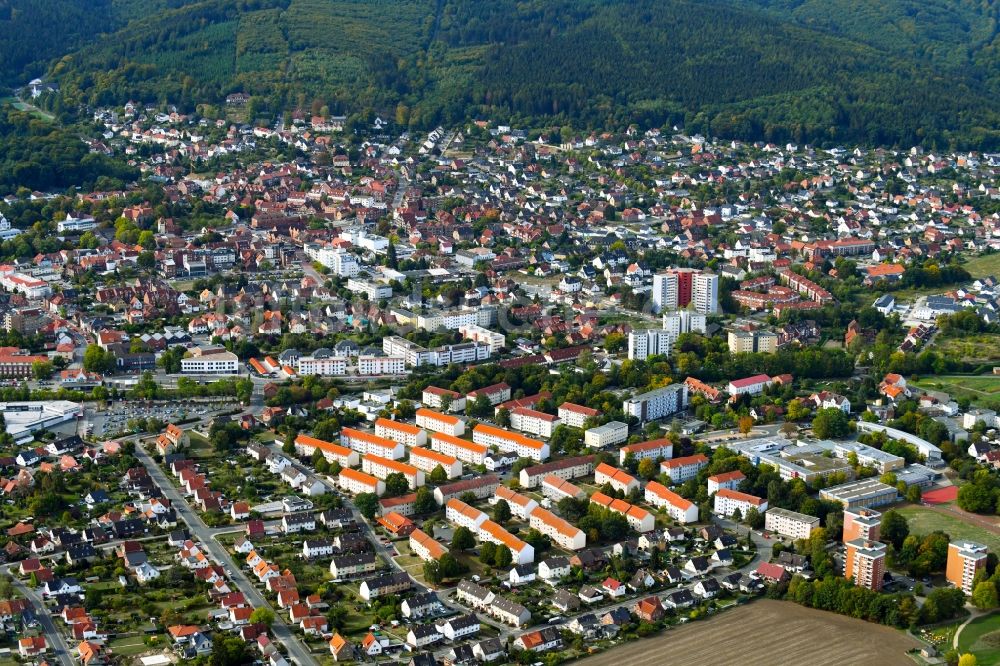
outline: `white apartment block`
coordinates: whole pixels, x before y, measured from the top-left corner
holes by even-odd
[[[663,461],[660,465],[661,471],[669,476],[674,484],[679,484],[684,482],[691,478],[694,478],[701,469],[708,465],[708,458],[702,454],[695,454],[695,455],[677,458]]]
[[[341,443],[365,456],[374,455],[395,460],[401,460],[405,455],[405,448],[403,444],[393,440],[350,428],[343,428],[340,435]]]
[[[643,422],[658,420],[684,410],[688,403],[688,390],[686,384],[678,383],[643,393],[623,401],[623,410],[626,415],[634,416]]]
[[[741,492],[726,489],[722,489],[714,495],[714,511],[717,515],[729,517],[738,509],[744,518],[752,507],[763,513],[767,511],[767,501],[761,498]]]
[[[376,436],[391,440],[402,444],[407,447],[423,446],[426,442],[426,432],[420,428],[416,426],[385,418],[380,418],[375,421],[375,432]]]
[[[435,451],[455,458],[465,463],[478,466],[484,464],[484,458],[489,450],[487,446],[441,433],[431,435],[431,448]]]
[[[365,455],[362,460],[362,471],[383,481],[391,474],[398,473],[403,475],[407,480],[410,489],[413,490],[424,485],[424,472],[414,466],[394,460],[373,455]]]
[[[480,526],[488,520],[488,516],[483,512],[457,499],[450,499],[446,505],[446,520],[457,527],[465,527],[475,534],[478,533]]]
[[[334,376],[342,376],[347,374],[348,363],[346,358],[342,357],[331,357],[318,359],[313,357],[300,357],[297,362],[296,367],[298,374],[303,375]]]
[[[516,407],[510,411],[511,427],[517,430],[530,433],[539,436],[547,438],[551,437],[554,430],[560,423],[558,417],[545,413],[522,407]]]
[[[499,485],[489,503],[494,506],[502,500],[507,502],[513,516],[521,520],[527,520],[529,515],[538,505],[535,500],[512,490],[505,486]]]
[[[546,460],[549,456],[549,445],[541,441],[528,438],[522,435],[484,424],[479,424],[473,430],[473,441],[478,444],[484,445],[488,447],[495,447],[503,452],[514,453],[521,457],[529,458],[540,462]]]
[[[434,409],[442,409],[446,398],[450,400],[448,411],[461,412],[465,410],[466,404],[466,400],[464,396],[454,391],[433,386],[429,386],[423,390],[421,402],[428,407]]]
[[[719,310],[718,298],[719,278],[717,274],[703,273],[698,273],[693,276],[692,295],[691,301],[694,305],[697,312],[704,314],[717,314]]]
[[[365,376],[400,375],[408,374],[404,358],[400,356],[377,356],[363,355],[358,357],[358,374]]]
[[[663,330],[673,335],[675,339],[680,335],[684,333],[705,333],[707,329],[707,318],[705,314],[688,310],[678,310],[664,313],[662,317],[662,326]]]
[[[304,247],[305,254],[310,258],[328,268],[336,275],[340,277],[353,278],[359,274],[360,266],[356,256],[340,248],[336,248],[326,245],[307,243]]]
[[[583,428],[587,419],[599,416],[601,411],[567,402],[559,406],[557,413],[561,421],[567,426],[579,428]]]
[[[350,292],[365,294],[369,301],[375,302],[392,297],[392,288],[387,285],[383,285],[372,281],[355,278],[349,278],[346,287]]]
[[[652,299],[654,306],[654,311],[658,313],[667,310],[675,310],[678,306],[678,279],[677,274],[667,273],[653,275]]]
[[[660,329],[641,329],[630,331],[628,339],[628,358],[634,360],[642,360],[655,355],[670,355],[677,336],[668,331]]]
[[[448,330],[459,330],[465,326],[472,326],[487,327],[493,323],[495,311],[489,308],[478,308],[474,309],[448,310],[435,311],[417,316],[416,328],[424,330],[434,331],[440,328]]]
[[[739,470],[726,473],[721,473],[707,477],[707,490],[709,495],[716,493],[722,489],[737,490],[740,483],[745,479],[745,475]]]
[[[664,510],[675,522],[686,524],[698,521],[698,508],[695,504],[675,493],[656,481],[651,481],[646,484],[644,495],[645,501],[651,505]]]
[[[452,479],[460,477],[463,472],[463,467],[461,461],[454,457],[432,450],[419,447],[415,447],[410,450],[409,463],[427,474],[431,473],[439,466],[443,467],[448,479]]]
[[[619,464],[624,464],[627,457],[631,454],[636,461],[648,458],[653,460],[660,459],[668,459],[672,457],[672,442],[666,438],[661,438],[624,446],[619,449]]]
[[[505,346],[506,342],[505,336],[501,333],[489,330],[488,328],[474,324],[469,325],[462,325],[458,329],[465,339],[489,345],[491,354],[499,354]]]
[[[385,486],[383,481],[369,474],[356,470],[348,468],[344,468],[338,476],[338,486],[343,490],[353,495],[364,493],[374,493],[381,496],[385,491]]]
[[[448,415],[428,409],[421,408],[416,410],[415,418],[417,426],[433,432],[442,433],[455,437],[459,437],[465,433],[465,422],[461,419],[452,415]]]
[[[628,440],[628,424],[617,421],[611,421],[606,424],[585,430],[585,443],[588,447],[595,448],[603,448],[619,444]]]
[[[541,507],[537,507],[530,512],[528,520],[530,527],[549,537],[552,541],[565,550],[575,551],[582,549],[586,546],[586,536],[584,532],[564,519]]]
[[[809,538],[812,530],[819,527],[820,518],[776,507],[767,510],[765,517],[765,531],[780,534],[796,540]]]

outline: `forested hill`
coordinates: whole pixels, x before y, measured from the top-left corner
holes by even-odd
[[[481,116],[527,124],[550,123],[578,128],[683,123],[688,130],[750,139],[950,146],[1000,148],[1000,60],[994,45],[996,26],[991,3],[968,0],[887,0],[874,6],[861,0],[305,0],[0,0],[0,49],[13,43],[15,57],[0,63],[0,76],[11,85],[45,68],[61,87],[64,109],[78,103],[103,104],[127,100],[170,101],[188,108],[200,103],[219,104],[228,92],[245,91],[255,95],[254,110],[325,106],[345,114],[376,110],[419,128]],[[79,19],[74,26],[50,19],[61,12]],[[35,21],[46,21],[45,33],[35,32]],[[29,35],[46,34],[43,45]]]

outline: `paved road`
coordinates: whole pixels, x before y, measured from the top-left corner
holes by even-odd
[[[51,648],[56,659],[64,666],[74,666],[74,661],[69,648],[62,634],[56,627],[41,596],[32,589],[22,583],[10,570],[10,565],[6,570],[13,580],[14,585],[22,595],[32,603]]]
[[[275,620],[271,628],[275,638],[285,646],[291,659],[300,666],[317,666],[317,662],[306,647],[292,632],[278,613],[245,575],[243,571],[232,559],[221,544],[215,540],[216,531],[208,528],[175,486],[170,481],[162,469],[138,443],[135,449],[135,455],[148,470],[152,479],[176,509],[178,515],[187,525],[192,536],[200,541],[210,556],[228,570],[230,578],[253,606],[270,608],[275,614]]]

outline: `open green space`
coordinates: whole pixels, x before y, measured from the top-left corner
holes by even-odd
[[[963,267],[975,278],[983,277],[1000,273],[1000,253],[992,253],[994,254],[983,255],[970,259],[963,264]]]
[[[976,656],[979,664],[995,664],[1000,663],[1000,613],[995,613],[975,619],[960,631],[958,644],[960,654],[971,652]]]
[[[1000,376],[988,375],[970,376],[952,375],[919,378],[911,380],[911,384],[921,389],[941,391],[946,392],[956,399],[966,397],[975,405],[983,408],[996,409],[1000,408]]]
[[[968,539],[985,545],[993,552],[1000,552],[1000,536],[982,527],[965,522],[960,517],[942,513],[923,506],[907,505],[895,509],[908,520],[910,534],[927,534],[937,530],[947,533],[953,539]]]
[[[973,362],[988,362],[1000,360],[1000,334],[990,333],[982,333],[958,337],[948,337],[940,336],[935,339],[934,346],[948,357]],[[1000,386],[1000,377],[997,377],[997,385]]]

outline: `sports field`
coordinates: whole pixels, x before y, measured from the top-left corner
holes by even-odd
[[[993,552],[1000,552],[1000,535],[984,526],[987,523],[997,524],[997,518],[990,516],[965,516],[917,505],[908,505],[896,508],[897,512],[904,516],[908,522],[910,533],[924,535],[937,530],[947,533],[954,539],[965,539],[984,544]],[[985,521],[984,525],[973,524],[972,520]]]
[[[726,611],[709,620],[690,623],[650,638],[635,640],[578,662],[587,666],[652,666],[693,663],[707,665],[737,664],[759,665],[808,664],[812,666],[872,665],[877,666],[914,665],[905,652],[921,645],[917,640],[898,630],[827,612],[806,608],[790,602],[759,600],[749,604]]]

